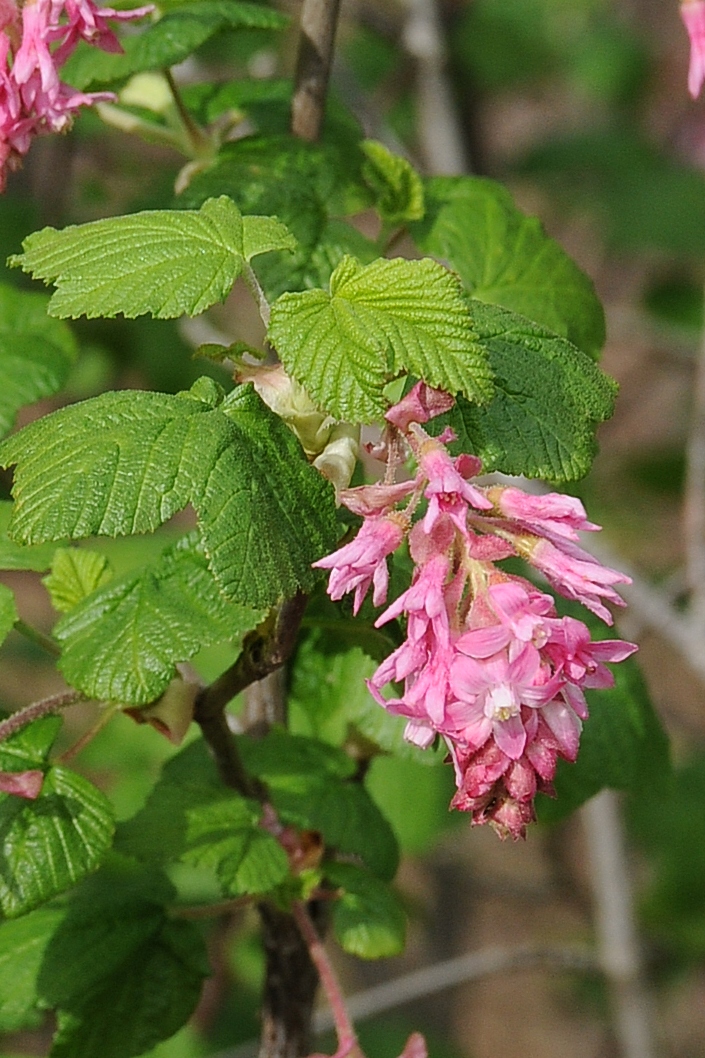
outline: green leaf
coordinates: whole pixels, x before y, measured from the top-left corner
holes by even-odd
[[[593,357],[599,353],[605,338],[604,313],[591,281],[556,242],[547,236],[536,218],[526,217],[515,205],[506,189],[493,181],[474,177],[438,177],[426,182],[427,212],[423,220],[412,226],[412,234],[422,249],[443,259],[458,273],[466,289],[474,298],[504,307],[526,317],[564,337]]]
[[[541,821],[551,822],[561,819],[605,787],[632,792],[639,797],[643,787],[666,787],[670,776],[668,739],[654,710],[637,662],[632,657],[614,667],[615,684],[613,688],[587,692],[590,715],[583,728],[579,755],[575,764],[559,761],[555,782],[556,801],[541,796],[536,803]],[[589,617],[590,629],[601,627]]]
[[[495,397],[487,406],[479,407],[459,398],[456,408],[434,422],[434,431],[448,424],[457,432],[459,449],[473,452],[481,458],[485,472],[500,470],[506,473],[563,482],[579,479],[589,470],[596,448],[594,433],[596,425],[611,415],[617,387],[615,382],[600,371],[589,357],[565,340],[525,319],[498,307],[472,302],[472,313],[481,346],[487,351],[495,380]]]
[[[6,434],[14,423],[16,413],[23,406],[55,393],[64,385],[77,354],[75,342],[67,325],[47,318],[48,298],[44,295],[20,291],[0,283],[0,436]]]
[[[400,900],[386,884],[353,864],[332,862],[324,864],[325,877],[335,885],[342,887],[343,893],[332,905],[332,920],[335,937],[345,951],[360,958],[373,959],[398,955],[404,950],[406,935],[406,916]]]
[[[35,546],[24,546],[10,539],[7,532],[7,527],[10,523],[13,511],[13,503],[9,501],[0,501],[0,570],[30,570],[38,572],[44,572],[49,569],[56,549],[56,544],[53,543]]]
[[[361,148],[366,157],[362,170],[364,179],[375,195],[375,207],[384,221],[391,225],[397,225],[412,221],[418,221],[425,215],[424,190],[422,180],[410,164],[403,158],[390,152],[382,143],[374,140],[366,140],[361,143]]]
[[[273,252],[258,259],[254,267],[268,300],[272,301],[285,291],[300,290],[326,286],[333,271],[345,254],[350,254],[367,263],[378,255],[374,244],[340,218],[341,214],[358,211],[367,203],[367,195],[361,197],[360,157],[356,134],[352,146],[344,136],[341,143],[308,144],[292,136],[250,137],[224,145],[211,169],[195,176],[179,201],[188,207],[199,206],[208,196],[227,193],[244,213],[274,215],[286,224],[297,240],[294,253]],[[224,97],[224,102],[237,106],[237,95]]]
[[[0,793],[0,909],[8,919],[21,915],[68,889],[98,866],[112,840],[113,828],[112,810],[105,796],[84,778],[58,765],[47,769],[40,796],[34,801]],[[46,770],[46,757],[62,721],[52,717],[33,724],[0,745],[0,770],[16,771],[40,767]]]
[[[4,641],[18,619],[18,615],[16,607],[14,595],[10,588],[3,584],[0,584],[0,644]]]
[[[50,574],[42,579],[49,593],[54,609],[64,613],[70,611],[92,592],[108,583],[114,575],[106,555],[93,551],[75,548],[58,548],[54,555]]]
[[[48,946],[39,978],[39,989],[44,1005],[58,1008],[58,1029],[51,1052],[52,1058],[133,1058],[173,1034],[188,1019],[198,1000],[204,976],[209,972],[201,932],[191,923],[168,918],[165,902],[174,898],[173,889],[158,876],[146,872],[136,873],[133,868],[130,875],[126,870],[102,871],[76,892],[65,916]]]
[[[246,251],[250,256],[272,248],[272,243],[289,248],[293,242],[283,226],[268,218],[251,218],[245,233],[242,215],[232,200],[224,196],[206,201],[200,210],[153,210],[60,229],[46,228],[29,236],[23,243],[23,252],[8,261],[46,282],[54,282],[57,288],[49,304],[49,314],[61,317],[112,317],[120,313],[129,319],[147,313],[161,319],[198,314],[227,296],[242,269]]]
[[[492,386],[486,356],[477,343],[472,320],[455,276],[432,260],[379,259],[366,267],[346,256],[331,277],[330,294],[320,290],[283,294],[273,306],[268,336],[288,370],[323,408],[340,418],[368,422],[383,414],[387,404],[382,391],[387,382],[405,370],[419,376],[431,385],[484,402],[491,396]]]
[[[70,613],[56,625],[54,633],[64,648],[59,666],[67,681],[89,697],[138,705],[153,701],[164,691],[174,675],[176,662],[189,660],[201,647],[228,640],[240,638],[262,620],[266,613],[228,602],[221,594],[209,569],[198,534],[193,532],[166,550],[157,563],[140,568],[113,580],[73,606]]]
[[[275,217],[265,216],[244,216],[243,221],[243,257],[248,261],[255,256],[278,250],[287,250],[294,251],[296,247],[296,240],[285,225]]]
[[[394,877],[398,864],[398,850],[392,830],[363,787],[350,774],[356,765],[344,754],[323,743],[274,730],[265,739],[254,740],[243,737],[237,741],[247,771],[266,783],[272,803],[281,820],[303,829],[319,831],[327,845],[345,854],[357,856],[375,875],[385,880]]]
[[[288,859],[283,849],[273,836],[259,826],[261,807],[224,787],[205,745],[202,740],[190,745],[168,761],[144,808],[117,830],[116,848],[143,861],[162,864],[179,861],[210,870],[217,874],[224,896],[265,893],[283,881],[289,872]]]
[[[216,408],[217,393],[204,394],[196,382],[195,391],[208,399],[195,399],[192,394],[169,395],[150,392],[114,392],[62,409],[30,425],[0,445],[0,463],[17,465],[14,480],[15,506],[10,531],[15,539],[28,543],[101,534],[114,536],[150,532],[190,502],[196,508],[209,565],[223,592],[232,600],[253,607],[265,607],[313,586],[316,576],[310,564],[333,548],[338,534],[332,486],[308,463],[293,433],[260,400],[249,385],[234,391]]]
[[[450,802],[456,791],[453,768],[448,766],[427,767],[417,761],[396,756],[378,756],[372,760],[365,781],[366,788],[392,827],[403,852],[416,856],[427,855],[452,828],[468,826],[462,813],[449,811]],[[439,746],[438,754],[431,755],[431,762],[438,761],[443,749]]]
[[[372,755],[375,747],[382,751],[428,764],[435,764],[446,753],[445,749],[423,751],[403,740],[406,718],[391,715],[374,700],[367,689],[365,681],[375,670],[378,664],[357,647],[346,650],[339,648],[333,653],[327,651],[321,636],[309,636],[297,651],[289,700],[292,733],[308,735],[339,746],[347,740],[360,740],[366,744],[366,755]]]
[[[272,9],[242,0],[200,0],[196,3],[184,3],[139,33],[124,35],[122,39],[123,51],[119,53],[105,53],[93,47],[80,47],[64,66],[63,71],[69,83],[81,90],[94,83],[105,83],[123,79],[133,74],[149,70],[162,69],[182,62],[198,47],[223,28],[282,29],[289,20]]]
[[[0,1032],[9,1033],[39,1026],[44,1015],[38,1008],[37,980],[48,944],[64,913],[55,909],[41,908],[19,919],[0,923]]]

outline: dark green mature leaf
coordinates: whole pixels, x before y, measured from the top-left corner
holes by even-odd
[[[506,189],[494,181],[473,177],[438,177],[426,182],[427,211],[425,218],[412,226],[412,234],[422,249],[446,260],[459,275],[465,287],[474,298],[507,308],[570,340],[574,345],[594,357],[599,353],[605,338],[604,313],[591,281],[556,242],[546,235],[538,219],[528,217],[518,210]]]
[[[151,531],[191,501],[197,512],[210,568],[224,593],[234,601],[260,608],[313,586],[315,577],[309,564],[333,548],[338,534],[332,487],[307,462],[293,433],[262,403],[249,385],[233,391],[221,405],[217,388],[196,383],[192,393],[173,396],[148,392],[113,392],[63,409],[28,426],[0,446],[2,465],[17,464],[14,486],[16,502],[10,530],[14,538],[28,543],[101,534],[117,536]]]
[[[480,407],[459,399],[456,408],[437,422],[437,428],[449,423],[456,431],[460,448],[477,453],[486,472],[496,471],[559,482],[571,481],[583,476],[589,469],[596,449],[594,434],[596,425],[611,415],[617,387],[615,382],[600,371],[589,357],[567,341],[524,318],[497,307],[472,301],[472,313],[480,344],[487,352],[494,373],[495,397],[488,405]]]
[[[53,394],[61,389],[76,358],[76,344],[67,325],[47,318],[48,298],[44,295],[20,291],[0,283],[0,436],[6,434],[13,424],[17,412],[21,407]]]
[[[249,257],[275,248],[292,249],[294,244],[290,233],[273,218],[243,218],[235,204],[226,196],[206,201],[200,210],[153,210],[60,229],[46,228],[29,236],[23,243],[23,252],[8,261],[46,282],[54,282],[57,288],[49,304],[49,314],[60,317],[112,317],[120,313],[129,318],[149,313],[158,318],[173,318],[186,314],[194,316],[226,297]]]
[[[591,715],[584,725],[578,759],[575,764],[559,761],[555,783],[556,801],[540,796],[538,806],[540,819],[551,822],[561,819],[604,787],[633,792],[638,797],[643,786],[666,786],[670,775],[668,740],[649,698],[637,661],[631,658],[614,667],[615,688],[586,692]],[[602,627],[588,617],[594,632]]]
[[[326,862],[324,866],[325,877],[335,885],[343,889],[342,895],[332,904],[332,920],[335,937],[345,951],[360,958],[373,959],[398,955],[404,950],[406,936],[406,916],[400,900],[388,885],[353,864],[332,862]]]
[[[263,740],[240,738],[238,743],[247,770],[266,783],[272,804],[282,820],[300,828],[320,831],[326,844],[342,853],[357,856],[377,877],[387,880],[394,876],[398,863],[398,848],[390,827],[365,790],[351,775],[356,764],[346,755],[316,740],[293,736],[281,731],[273,731]]]
[[[116,848],[143,861],[162,864],[179,861],[211,870],[217,875],[225,896],[235,896],[246,893],[265,893],[283,881],[289,870],[287,855],[274,837],[259,826],[261,807],[224,787],[204,743],[200,741],[190,745],[168,761],[144,808],[117,830]]]
[[[61,723],[60,719],[51,717],[34,723],[0,745],[0,770],[19,771],[38,768],[46,772],[40,796],[34,802],[8,794],[0,794],[0,909],[8,919],[23,914],[69,888],[98,866],[112,840],[113,828],[112,810],[105,796],[84,778],[60,766],[47,767],[47,756]]]
[[[133,1058],[171,1035],[188,1019],[198,1000],[203,979],[209,971],[202,934],[192,923],[168,918],[165,904],[175,898],[173,888],[158,875],[130,870],[102,871],[76,892],[66,914],[47,947],[38,983],[43,1004],[58,1008],[58,1030],[51,1053],[54,1058]]]
[[[3,642],[13,627],[18,618],[14,595],[10,588],[3,584],[0,584],[0,644]]]
[[[251,137],[225,145],[211,168],[195,176],[179,200],[185,206],[196,207],[213,194],[228,194],[244,212],[275,215],[284,222],[297,239],[294,254],[276,252],[262,256],[253,265],[270,302],[284,292],[326,286],[333,271],[345,254],[351,254],[366,263],[378,256],[375,245],[339,217],[364,207],[369,197],[360,175],[362,156],[357,145],[358,136],[339,124],[342,131],[333,142],[311,145],[291,136],[278,135]],[[227,100],[236,106],[241,94],[229,86],[222,93],[220,106]]]
[[[13,511],[13,503],[9,501],[0,501],[0,570],[30,570],[38,572],[44,572],[49,569],[56,549],[55,543],[32,546],[24,546],[10,539],[7,532],[7,527],[10,523]]]
[[[272,307],[268,336],[289,372],[302,383],[318,404],[340,418],[368,422],[383,414],[387,404],[382,391],[387,382],[407,370],[434,386],[484,402],[493,394],[486,355],[478,344],[471,317],[455,276],[432,260],[379,259],[366,267],[346,256],[331,277],[329,294],[322,290],[283,294]]]
[[[102,586],[76,605],[55,627],[55,635],[64,648],[58,665],[69,683],[90,697],[138,705],[153,701],[164,691],[174,675],[176,662],[188,660],[202,647],[227,640],[240,638],[262,620],[266,613],[227,601],[220,592],[208,566],[198,534],[193,532],[164,552],[158,562],[133,571]]]
[[[38,1026],[44,1014],[39,1011],[39,997],[37,993],[37,980],[47,946],[64,913],[55,909],[41,908],[19,919],[0,923],[0,1032],[8,1033]]]
[[[363,168],[363,177],[375,194],[375,207],[384,221],[391,225],[396,225],[422,219],[425,211],[423,184],[421,178],[406,159],[392,153],[380,142],[373,140],[364,140],[361,146],[366,158]]]
[[[122,40],[124,51],[120,53],[107,53],[93,47],[80,47],[63,68],[69,83],[80,89],[86,89],[89,85],[121,80],[135,73],[168,67],[182,62],[198,47],[223,28],[282,29],[289,20],[270,8],[243,0],[200,0],[196,3],[183,3],[138,34],[125,35]]]

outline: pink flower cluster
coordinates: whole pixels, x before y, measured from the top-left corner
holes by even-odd
[[[7,172],[18,168],[34,137],[40,133],[66,131],[81,106],[115,98],[112,93],[81,93],[60,80],[58,72],[82,39],[106,51],[118,52],[122,50],[117,38],[108,25],[108,20],[129,20],[139,18],[153,10],[153,4],[130,11],[116,11],[110,8],[99,8],[93,0],[29,0],[18,8],[13,0],[0,0],[0,191],[4,189]]]
[[[520,555],[542,573],[557,592],[583,604],[610,625],[613,619],[604,602],[624,605],[613,585],[630,581],[621,573],[604,567],[578,545],[578,532],[599,529],[587,520],[581,501],[560,494],[530,495],[515,487],[481,486],[471,480],[481,472],[480,460],[467,454],[452,458],[444,444],[454,437],[448,429],[440,438],[431,438],[420,424],[447,409],[453,400],[421,383],[387,415],[389,452],[397,450],[400,435],[414,454],[418,469],[414,480],[395,483],[392,461],[384,483],[343,491],[342,502],[365,519],[354,541],[314,565],[331,571],[328,591],[335,600],[353,590],[355,613],[372,584],[374,605],[386,602],[388,580],[387,559],[406,535],[415,566],[411,586],[380,615],[377,627],[404,614],[408,638],[379,667],[367,684],[374,698],[390,712],[408,718],[404,737],[424,749],[439,735],[446,740],[455,769],[458,789],[451,806],[470,812],[474,825],[490,822],[502,836],[524,837],[526,825],[535,818],[533,803],[537,791],[550,793],[558,758],[576,760],[582,722],[588,716],[584,689],[609,687],[615,681],[604,663],[624,660],[637,646],[617,640],[592,641],[586,624],[571,617],[558,617],[552,596],[540,591],[526,579],[503,571],[495,562]],[[382,691],[391,682],[404,685],[400,698],[385,698]],[[414,522],[413,513],[423,497],[427,502],[425,514]],[[396,509],[401,500],[408,500],[405,511]]]

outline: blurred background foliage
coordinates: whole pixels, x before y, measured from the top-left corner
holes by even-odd
[[[623,390],[615,419],[601,430],[601,454],[578,490],[620,555],[666,588],[677,607],[683,596],[682,499],[692,380],[702,335],[705,268],[705,100],[692,104],[686,93],[687,41],[673,0],[448,0],[438,4],[448,51],[448,74],[471,171],[506,182],[523,208],[537,215],[594,280],[607,309],[608,341],[602,365],[619,379]],[[390,818],[406,855],[399,881],[414,920],[408,952],[396,961],[363,968],[341,959],[347,990],[478,946],[537,938],[558,942],[590,937],[592,925],[580,823],[576,817],[538,827],[524,847],[500,846],[492,834],[469,831],[465,819],[446,810],[453,786],[450,769],[380,756],[372,766],[368,785]],[[627,614],[619,632],[642,641],[641,659],[652,699],[670,734],[675,768],[670,783],[650,781],[648,762],[640,789],[626,804],[641,923],[663,1054],[673,1058],[697,1058],[705,1045],[705,719],[703,684],[656,634]],[[531,970],[455,989],[360,1026],[362,1043],[374,1057],[396,1056],[411,1027],[427,1031],[432,1056],[480,1058],[607,1058],[616,1053],[609,1028],[606,997],[600,981]],[[40,139],[0,200],[0,261],[19,250],[22,237],[45,224],[59,226],[140,209],[170,206],[183,158],[104,126],[94,113],[81,115],[70,137]],[[401,0],[352,0],[343,6],[331,107],[350,108],[370,134],[424,166],[414,59],[403,44],[408,8]],[[194,346],[209,336],[179,324],[143,319],[75,322],[82,353],[62,396],[27,411],[31,416],[109,388],[144,387],[176,392],[207,369],[228,386],[224,370],[193,359]],[[151,1058],[200,1058],[227,1054],[256,1035],[257,992],[263,965],[254,922],[245,914],[237,929],[224,929],[213,952],[215,971],[193,1023],[153,1052]],[[266,81],[292,76],[296,35],[256,31],[224,32],[201,47],[178,73],[186,85],[196,70],[215,81],[258,77],[262,91],[241,86],[232,96],[254,128],[287,126],[286,91]],[[154,731],[120,716],[92,742],[76,761],[113,798],[121,819],[136,811],[172,747]],[[12,634],[2,649],[1,707],[8,711],[57,689],[57,677],[36,648]],[[99,543],[118,573],[146,561],[189,523],[187,516],[154,537]],[[20,588],[25,617],[48,629],[52,617],[38,576],[9,573],[7,583]],[[237,288],[226,305],[210,312],[206,325],[227,333],[229,318],[256,337],[258,324]],[[4,1040],[1,1057],[42,1053],[42,1028]],[[211,679],[233,658],[220,646],[198,656],[195,668]],[[68,713],[66,746],[86,727],[87,714]],[[21,272],[1,268],[1,281],[29,286]],[[311,723],[293,706],[294,723]],[[184,89],[197,109],[198,90]],[[295,16],[298,4],[280,5]]]

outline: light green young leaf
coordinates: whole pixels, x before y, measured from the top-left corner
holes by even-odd
[[[497,470],[512,474],[543,478],[550,481],[565,482],[580,478],[589,470],[596,447],[594,436],[596,425],[611,415],[617,387],[613,380],[599,370],[590,358],[564,339],[524,318],[497,307],[472,301],[472,312],[481,345],[487,352],[495,377],[495,397],[488,405],[480,407],[459,399],[453,411],[435,422],[434,430],[449,424],[457,431],[459,448],[479,455],[486,473]]]
[[[69,83],[82,90],[95,83],[107,83],[123,79],[136,73],[169,67],[182,62],[198,47],[225,27],[233,28],[280,29],[286,26],[288,20],[277,12],[260,4],[246,2],[242,0],[199,0],[194,3],[184,3],[138,33],[122,36],[123,51],[119,53],[108,53],[89,46],[79,47],[63,68],[63,73]]]
[[[219,394],[196,383],[192,394],[169,395],[150,392],[113,392],[63,409],[33,423],[0,445],[0,464],[17,464],[14,481],[15,505],[10,531],[15,539],[28,543],[101,534],[118,536],[152,531],[191,501],[197,511],[209,566],[228,598],[252,607],[265,607],[313,586],[315,578],[311,563],[332,549],[338,534],[332,488],[306,460],[294,435],[260,400],[250,386],[238,388],[218,407]]]
[[[224,196],[206,201],[199,210],[153,210],[60,229],[46,228],[29,236],[23,243],[23,252],[8,261],[46,282],[53,282],[57,288],[49,304],[49,314],[60,317],[113,317],[120,313],[129,318],[149,313],[158,318],[172,318],[187,314],[193,317],[227,296],[242,269],[245,252],[243,217],[231,199]],[[282,225],[275,225],[270,218],[257,218],[265,223],[248,225],[247,252],[251,255],[271,249],[273,240],[289,248],[292,240]]]
[[[493,394],[487,356],[478,344],[468,306],[455,276],[429,258],[419,261],[378,259],[366,267],[346,256],[331,276],[330,294],[320,290],[284,294],[273,304],[268,336],[291,375],[301,382],[319,405],[340,418],[368,422],[384,413],[386,402],[382,392],[386,383],[406,370],[432,385],[483,403]]]
[[[77,349],[68,326],[47,316],[48,299],[45,295],[20,291],[0,283],[0,436],[6,434],[14,423],[15,415],[20,408],[52,394],[61,389],[76,358]]]
[[[332,910],[333,931],[337,940],[345,951],[360,958],[373,959],[398,955],[404,950],[406,935],[406,917],[402,903],[388,885],[353,864],[332,862],[326,862],[324,866],[325,877],[335,885],[343,889],[342,895],[333,903]]]
[[[88,595],[111,580],[113,573],[108,558],[98,552],[75,548],[59,548],[54,554],[51,571],[42,581],[49,593],[54,610],[64,613],[70,611]]]
[[[275,217],[263,216],[243,216],[243,257],[249,262],[252,257],[274,251],[287,250],[292,251],[296,249],[296,240],[285,225]]]
[[[37,980],[48,944],[63,916],[63,911],[47,908],[41,908],[19,919],[0,923],[0,1033],[9,1033],[39,1026],[44,1014],[39,1008],[40,1000],[37,988]]]
[[[36,722],[0,745],[0,770],[16,771],[38,768],[46,771],[41,793],[34,802],[8,794],[0,794],[0,910],[8,918],[22,915],[68,889],[97,867],[112,841],[113,829],[112,810],[107,798],[84,778],[60,766],[47,766],[47,756],[61,723],[59,718],[50,717]]]
[[[191,922],[170,919],[165,904],[174,900],[174,889],[156,872],[136,871],[134,867],[101,871],[73,894],[66,913],[48,945],[37,985],[44,1007],[58,1008],[58,1029],[50,1054],[56,1058],[134,1058],[177,1031],[191,1014],[199,998],[202,982],[210,971],[201,931]]]
[[[210,571],[197,533],[192,533],[164,552],[157,563],[138,569],[111,581],[74,605],[69,613],[56,625],[54,633],[63,647],[59,667],[69,683],[90,697],[136,705],[152,702],[165,690],[175,673],[175,662],[189,660],[201,647],[231,639],[239,639],[263,619],[265,613],[227,601],[220,592]]]
[[[598,355],[605,338],[604,313],[591,281],[556,242],[546,235],[539,221],[522,213],[515,205],[508,191],[497,182],[475,177],[437,177],[426,182],[427,211],[424,219],[411,226],[412,234],[421,249],[443,259],[458,273],[466,289],[474,298],[502,306],[526,317],[564,337],[594,358]]]
[[[259,826],[260,806],[223,787],[204,742],[200,741],[190,745],[168,761],[144,808],[119,828],[116,837],[116,847],[122,852],[145,862],[163,864],[179,861],[210,870],[216,874],[224,896],[265,893],[281,883],[289,873],[288,859],[283,849],[273,836]]]
[[[303,829],[316,830],[321,833],[326,844],[342,853],[357,856],[377,877],[388,880],[394,877],[398,864],[398,847],[390,827],[364,788],[350,776],[355,764],[347,755],[321,742],[276,730],[259,740],[240,737],[238,744],[247,771],[266,783],[271,801],[281,820]]]
[[[360,146],[366,157],[362,170],[365,181],[375,194],[375,207],[384,221],[391,225],[396,225],[419,220],[425,215],[424,190],[422,180],[407,160],[392,153],[380,142],[373,140],[364,140]]]
[[[10,588],[5,585],[0,583],[0,644],[3,642],[13,627],[18,618],[14,595]]]

